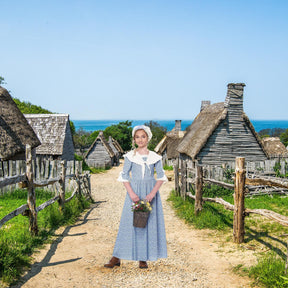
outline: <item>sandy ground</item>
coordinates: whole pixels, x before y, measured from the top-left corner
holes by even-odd
[[[92,192],[95,203],[86,211],[75,225],[64,228],[58,229],[56,239],[51,245],[47,245],[33,256],[35,261],[30,270],[22,278],[19,284],[12,287],[58,287],[178,287],[250,287],[251,280],[233,273],[231,268],[242,264],[246,266],[253,264],[256,260],[252,251],[246,250],[232,243],[223,245],[223,241],[212,235],[213,231],[195,230],[176,217],[170,203],[166,201],[170,192],[174,187],[174,182],[170,181],[161,187],[160,191],[163,204],[168,247],[168,258],[159,260],[155,262],[148,262],[149,269],[139,269],[136,261],[122,261],[122,266],[108,269],[102,266],[110,259],[116,237],[124,200],[126,193],[123,184],[116,181],[123,165],[118,166],[105,173],[91,176]]]

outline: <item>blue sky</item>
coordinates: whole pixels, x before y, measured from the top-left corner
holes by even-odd
[[[201,100],[209,100],[213,103],[225,101],[228,83],[245,83],[244,96],[244,110],[251,119],[288,119],[287,113],[288,101],[287,92],[288,42],[288,1],[272,0],[228,1],[182,0],[172,1],[144,0],[124,1],[72,0],[44,1],[0,0],[1,53],[0,74],[7,81],[4,87],[11,91],[12,96],[43,107],[57,113],[69,113],[72,120],[81,119],[194,119],[200,110]]]

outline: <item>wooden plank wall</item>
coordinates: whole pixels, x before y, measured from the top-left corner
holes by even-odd
[[[60,175],[61,171],[61,160],[51,160],[40,157],[39,159],[38,157],[32,161],[33,171],[35,180],[43,180],[56,177]],[[7,161],[0,161],[0,179],[13,176],[24,174],[26,170],[26,164],[25,160],[18,160],[14,161],[11,160]],[[82,174],[82,162],[80,161],[71,160],[66,162],[67,169],[66,174],[67,176],[75,174],[75,173],[78,168],[79,173]],[[18,184],[14,184],[0,189],[0,195],[7,192],[18,188]],[[66,186],[68,190],[72,184],[71,178],[67,177],[66,182]],[[49,189],[55,190],[56,188],[54,183],[53,187],[49,187]]]

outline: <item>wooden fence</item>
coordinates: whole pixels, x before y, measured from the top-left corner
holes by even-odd
[[[234,212],[233,223],[233,238],[236,243],[242,243],[244,240],[244,225],[245,217],[252,213],[262,215],[279,223],[284,226],[288,226],[288,217],[266,209],[245,209],[245,195],[249,194],[249,187],[256,186],[265,187],[263,186],[276,187],[287,192],[288,186],[288,179],[265,176],[261,176],[261,178],[256,177],[250,178],[247,177],[247,172],[244,167],[245,165],[245,158],[237,157],[235,163],[235,177],[233,178],[234,184],[225,183],[214,179],[204,177],[203,171],[204,167],[198,166],[194,169],[187,169],[187,164],[183,161],[181,164],[181,173],[179,176],[179,170],[176,164],[174,171],[175,173],[175,191],[184,198],[187,196],[195,200],[195,212],[196,216],[202,209],[204,201],[213,202],[224,205],[225,209],[230,210]],[[221,198],[204,198],[202,189],[204,182],[212,183],[226,188],[234,190],[234,206]],[[188,188],[190,184],[195,185],[195,195],[192,195]],[[181,186],[179,183],[180,176],[181,174]]]
[[[13,175],[16,171],[12,167],[20,167],[18,171],[24,172],[18,175],[14,175],[0,179],[0,188],[8,187],[18,185],[22,188],[27,188],[28,196],[27,204],[25,204],[11,212],[0,220],[0,228],[7,222],[13,218],[21,214],[29,217],[29,229],[32,235],[37,235],[38,231],[37,218],[37,213],[57,201],[58,201],[61,212],[65,208],[65,203],[69,202],[76,195],[80,196],[82,194],[93,201],[91,194],[90,173],[79,174],[79,169],[83,163],[79,162],[73,165],[75,173],[71,173],[72,170],[72,165],[67,165],[66,161],[58,161],[46,162],[47,165],[41,167],[41,162],[34,159],[32,159],[31,149],[30,145],[27,145],[26,150],[25,173],[23,169],[22,163],[13,165],[14,162],[8,163],[13,166],[6,166],[7,169],[2,169],[2,176],[6,174],[3,173],[11,170]],[[55,183],[59,184],[56,187],[58,192],[56,196],[37,207],[36,206],[36,202],[35,187],[51,187]],[[73,180],[69,182],[70,185],[73,181],[73,191],[71,197],[65,199],[66,184],[68,179]],[[43,176],[35,179],[35,175],[41,175]]]

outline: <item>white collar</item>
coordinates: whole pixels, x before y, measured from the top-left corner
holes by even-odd
[[[150,150],[148,155],[142,155],[137,152],[135,154],[135,151],[133,150],[125,154],[124,157],[127,157],[129,161],[133,162],[142,166],[142,178],[144,177],[145,169],[145,164],[147,165],[148,169],[150,169],[149,165],[154,164],[163,158],[162,157],[156,153]],[[146,161],[145,159],[144,161],[143,156],[147,157]]]

